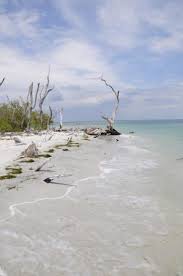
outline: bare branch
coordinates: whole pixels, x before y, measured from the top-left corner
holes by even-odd
[[[35,109],[37,101],[37,99],[40,87],[40,82],[39,84],[38,82],[37,87],[36,93],[34,99],[34,103],[32,107],[32,109]]]
[[[51,124],[53,116],[53,112],[51,106],[49,106],[49,110],[50,114],[48,118],[47,128],[48,127],[49,129],[50,124]]]
[[[5,79],[4,77],[0,83],[0,86],[2,86],[3,82],[4,84]]]
[[[43,123],[43,105],[48,95],[54,88],[54,86],[53,86],[50,88],[49,89],[50,83],[50,67],[48,72],[46,85],[42,87],[39,100],[39,109],[40,115],[41,127]]]

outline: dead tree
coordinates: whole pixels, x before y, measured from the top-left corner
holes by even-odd
[[[42,128],[43,125],[43,105],[48,95],[54,88],[53,85],[50,89],[49,85],[50,87],[50,69],[47,76],[47,80],[46,85],[43,86],[39,95],[40,96],[39,99],[39,106],[40,122]]]
[[[115,90],[110,84],[108,84],[106,80],[101,77],[100,80],[105,83],[105,85],[111,89],[113,94],[114,94],[115,98],[115,104],[114,109],[112,113],[111,117],[109,117],[102,115],[102,118],[107,121],[107,128],[106,132],[109,134],[114,135],[119,135],[120,133],[113,128],[113,125],[115,121],[117,112],[119,107],[119,96],[120,92]]]
[[[47,128],[49,129],[50,126],[52,122],[53,118],[53,112],[51,106],[49,106],[49,111],[50,113],[48,119]]]
[[[5,79],[4,77],[0,83],[0,86],[2,86],[3,82],[4,84]]]
[[[40,88],[40,83],[37,84],[37,88],[35,94],[34,93],[34,86],[33,81],[29,87],[28,93],[27,96],[27,100],[25,104],[25,117],[27,114],[27,120],[28,120],[27,124],[27,128],[30,129],[31,123],[32,113],[35,108],[37,103],[37,99]]]
[[[63,126],[63,113],[64,109],[62,107],[59,112],[59,117],[60,123],[59,124],[61,130]]]

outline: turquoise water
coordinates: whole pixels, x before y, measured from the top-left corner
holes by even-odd
[[[143,155],[143,150],[147,150],[153,155],[150,161],[144,157],[141,161],[147,163],[152,161],[157,164],[156,169],[152,170],[150,181],[153,182],[153,186],[155,190],[159,190],[159,195],[172,204],[179,205],[179,207],[183,208],[182,201],[183,187],[182,189],[183,167],[183,120],[153,120],[149,121],[117,121],[114,127],[122,133],[128,136],[127,140],[131,143],[128,148],[132,147],[130,151],[126,151],[119,154],[118,163],[120,164],[121,160],[126,157],[126,161],[122,163],[121,168],[129,165],[132,167],[137,165],[137,158],[139,162],[141,157],[142,156],[137,156],[141,149]],[[67,126],[89,127],[93,126],[100,127],[105,127],[105,122],[83,122],[67,123]],[[124,148],[126,145],[122,135],[118,146]],[[134,163],[132,159],[129,164],[128,158],[133,151]],[[114,167],[119,165],[114,163]],[[133,134],[128,134],[133,131]],[[121,176],[126,178],[126,175]]]
[[[123,133],[127,134],[131,131],[135,131],[134,135],[139,136],[147,140],[147,146],[151,146],[155,150],[170,158],[175,159],[183,157],[183,120],[151,120],[137,121],[116,121],[115,128],[119,130]],[[67,126],[72,126],[87,127],[94,126],[105,127],[105,122],[98,122],[92,121],[94,122],[76,122],[66,123]]]

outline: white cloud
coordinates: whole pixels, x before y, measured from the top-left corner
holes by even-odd
[[[29,38],[33,38],[38,35],[37,26],[38,21],[39,23],[39,14],[35,12],[30,12],[23,10],[22,10],[18,12],[6,13],[0,14],[0,33],[1,37],[2,35],[6,37],[15,38],[21,36]]]
[[[168,1],[124,0],[100,0],[87,4],[86,13],[82,13],[79,9],[85,1],[77,0],[77,6],[74,0],[60,0],[48,1],[54,8],[59,9],[61,15],[68,24],[66,28],[60,25],[52,25],[51,20],[45,26],[42,21],[44,14],[39,10],[26,10],[26,1],[20,0],[23,8],[18,11],[9,13],[1,12],[0,17],[0,36],[8,40],[8,47],[5,43],[0,43],[0,78],[6,75],[6,81],[0,92],[3,97],[8,93],[11,97],[26,96],[27,89],[31,81],[38,82],[44,82],[48,69],[51,64],[51,80],[55,87],[55,96],[49,98],[52,104],[61,104],[68,108],[84,106],[91,107],[107,103],[114,99],[111,93],[100,80],[93,79],[103,74],[111,84],[122,92],[121,99],[124,119],[124,112],[128,118],[139,118],[151,113],[160,114],[167,108],[174,110],[176,105],[180,111],[183,105],[182,94],[175,84],[166,88],[142,91],[140,88],[135,94],[135,87],[128,83],[123,83],[120,75],[127,70],[128,59],[122,62],[120,53],[138,47],[144,50],[150,50],[154,53],[161,53],[172,50],[182,50],[183,37],[182,32],[183,20],[181,14],[181,2],[172,3]],[[129,79],[134,82],[136,76],[129,73]],[[90,30],[92,23],[96,24],[92,34]],[[113,54],[118,56],[117,61],[110,58]],[[162,61],[156,54],[158,64]],[[16,0],[18,8],[20,1]],[[147,82],[144,77],[144,87]],[[155,100],[159,98],[159,105]],[[18,47],[19,42],[24,44]],[[89,10],[92,4],[92,11]]]
[[[103,6],[102,4],[98,10],[98,15],[101,26],[101,35],[110,45],[115,46],[122,50],[139,47],[143,47],[157,52],[182,50],[183,37],[182,33],[183,29],[183,20],[182,13],[183,3],[180,1],[168,2],[170,1],[156,1],[134,0],[105,0]]]
[[[30,57],[15,49],[5,47],[4,45],[0,45],[0,55],[1,63],[0,65],[1,75],[6,77],[6,82],[1,92],[1,93],[10,95],[12,97],[16,97],[22,95],[26,96],[27,89],[31,81],[37,82],[41,81],[43,84],[48,69],[48,65],[51,64],[51,81],[54,83],[56,88],[55,93],[61,93],[63,96],[63,100],[62,104],[68,106],[72,106],[88,104],[91,105],[111,100],[111,92],[98,80],[92,78],[97,77],[102,73],[115,85],[121,88],[128,87],[128,85],[123,83],[118,79],[116,77],[111,67],[98,48],[89,44],[85,41],[69,40],[65,40],[61,45],[54,48],[50,52],[45,51],[40,54],[33,57]],[[75,87],[73,90],[73,84]]]

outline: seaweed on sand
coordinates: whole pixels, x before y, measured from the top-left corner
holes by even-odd
[[[33,159],[29,159],[20,161],[22,163],[32,163],[36,161]]]
[[[16,178],[17,175],[22,173],[22,168],[20,167],[8,167],[5,169],[9,172],[7,174],[3,175],[0,176],[0,180],[4,180]]]

